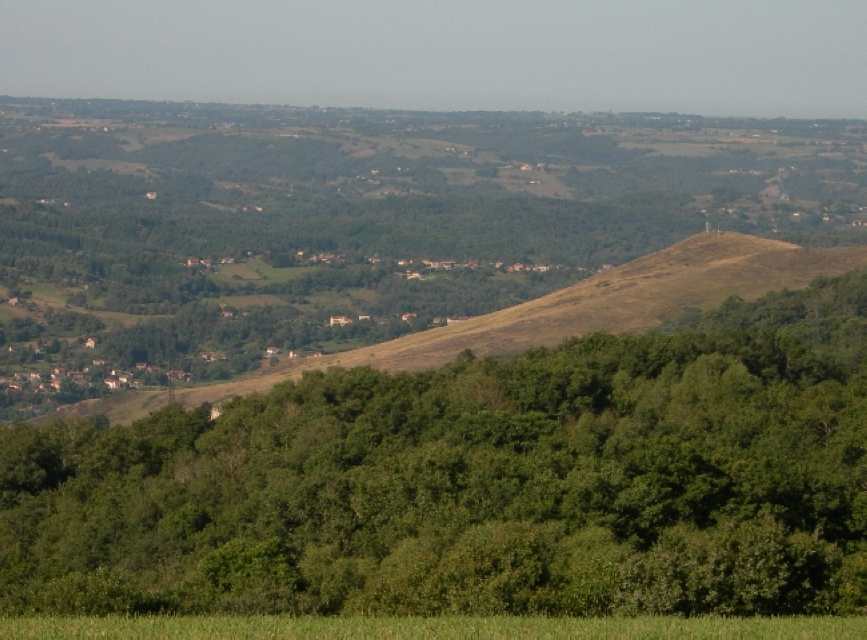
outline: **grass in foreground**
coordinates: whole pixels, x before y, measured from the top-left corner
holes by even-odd
[[[867,637],[867,618],[802,617],[796,618],[752,618],[748,619],[712,618],[683,619],[670,617],[592,619],[508,617],[468,618],[449,617],[429,618],[352,618],[226,617],[216,617],[66,618],[44,617],[22,618],[0,618],[0,637],[11,640],[52,638],[57,640],[98,638],[177,639],[183,640],[214,639],[284,639],[319,638],[352,639],[369,638],[386,639],[409,638],[441,639],[462,638],[601,638],[790,639],[816,639],[853,640]]]

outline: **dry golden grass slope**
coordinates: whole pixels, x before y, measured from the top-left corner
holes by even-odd
[[[618,333],[636,332],[655,327],[689,307],[712,308],[734,293],[749,300],[775,290],[803,288],[820,275],[833,276],[867,266],[867,247],[828,249],[807,249],[788,243],[735,233],[696,235],[670,247],[599,274],[570,287],[529,302],[446,327],[436,328],[370,347],[277,367],[230,382],[177,390],[177,401],[187,406],[218,402],[234,396],[269,390],[274,384],[308,370],[366,365],[392,371],[416,370],[444,365],[468,348],[480,355],[517,353],[536,346],[555,346],[568,337],[599,331]],[[115,395],[107,400],[80,404],[69,411],[82,414],[104,413],[114,421],[129,421],[164,406],[168,401],[167,392],[143,391]]]

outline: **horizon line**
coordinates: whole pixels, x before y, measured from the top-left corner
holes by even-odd
[[[774,121],[820,121],[843,122],[867,122],[867,117],[843,116],[794,116],[778,115],[772,116],[721,114],[651,109],[652,110],[578,109],[574,110],[531,108],[431,108],[388,106],[373,106],[361,104],[348,104],[344,105],[312,103],[305,104],[275,101],[256,101],[208,99],[201,100],[172,98],[174,99],[99,96],[83,97],[36,95],[17,95],[0,93],[0,99],[54,101],[81,102],[139,102],[155,104],[264,107],[277,107],[304,110],[330,110],[448,114],[479,113],[498,114],[496,113],[582,115],[651,115],[676,116],[708,119]]]

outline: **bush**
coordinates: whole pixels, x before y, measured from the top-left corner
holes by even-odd
[[[579,531],[561,540],[558,545],[552,567],[556,587],[557,613],[578,616],[598,616],[610,614],[615,606],[621,583],[621,568],[631,554],[628,546],[618,543],[611,531],[600,527],[591,527]]]
[[[560,524],[540,525],[522,522],[490,522],[469,528],[446,553],[432,578],[432,591],[436,600],[442,603],[443,609],[449,613],[481,615],[519,615],[550,612],[553,608],[552,579],[550,568],[555,552],[556,541],[562,535]]]
[[[867,615],[867,549],[863,549],[845,557],[842,562],[838,591],[839,595],[838,613],[846,615]]]
[[[73,572],[49,581],[33,593],[31,600],[32,606],[37,612],[50,613],[54,615],[83,615],[96,616],[119,615],[137,615],[169,612],[177,608],[177,604],[168,596],[145,593],[132,586],[130,577],[122,573],[104,568],[100,568],[92,572]]]
[[[246,614],[257,613],[265,614],[297,611],[296,595],[300,585],[300,579],[291,550],[275,537],[261,541],[251,541],[240,539],[231,540],[206,556],[201,564],[201,571],[210,592],[210,599],[216,609],[229,612]]]
[[[664,532],[659,541],[648,553],[635,557],[626,569],[619,607],[625,613],[637,613],[695,615],[709,614],[728,615],[765,615],[824,611],[828,608],[832,575],[838,562],[838,554],[835,547],[803,535],[788,536],[783,526],[768,514],[743,522],[727,521],[716,529],[699,531],[685,525],[679,525]]]

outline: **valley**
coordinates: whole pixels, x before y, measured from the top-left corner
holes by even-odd
[[[202,398],[203,389],[262,388],[258,384],[304,368],[364,363],[391,369],[447,360],[468,346],[481,354],[511,352],[597,329],[630,330],[651,326],[683,304],[713,302],[694,284],[661,278],[670,288],[685,287],[681,297],[663,291],[659,301],[641,279],[606,282],[608,272],[707,229],[748,234],[819,250],[867,245],[866,129],[861,121],[713,118],[682,114],[542,113],[442,113],[188,103],[50,100],[0,97],[0,419],[13,420],[56,414],[74,405],[123,406],[131,396],[158,407],[171,390],[180,398]],[[719,291],[751,293],[752,282],[728,284],[721,264]],[[577,286],[573,317],[557,315],[571,286]],[[618,306],[649,311],[638,324],[616,311]],[[790,286],[787,277],[768,272],[759,277],[770,286]],[[791,286],[801,286],[815,263],[805,257],[804,276],[793,276]]]
[[[693,309],[708,311],[732,296],[751,301],[772,291],[803,289],[817,278],[836,276],[867,267],[867,247],[807,249],[793,244],[735,233],[697,234],[673,246],[587,278],[580,283],[516,306],[371,346],[330,355],[293,360],[283,357],[275,366],[232,382],[179,389],[174,392],[174,400],[190,408],[206,403],[216,404],[236,396],[268,392],[275,384],[310,371],[332,368],[371,367],[393,372],[423,370],[447,365],[467,349],[482,357],[516,354],[537,347],[556,347],[566,339],[594,332],[635,333],[655,328]],[[118,394],[106,400],[85,403],[67,409],[74,415],[106,415],[114,421],[129,421],[165,406],[171,399],[166,391],[143,391]]]

